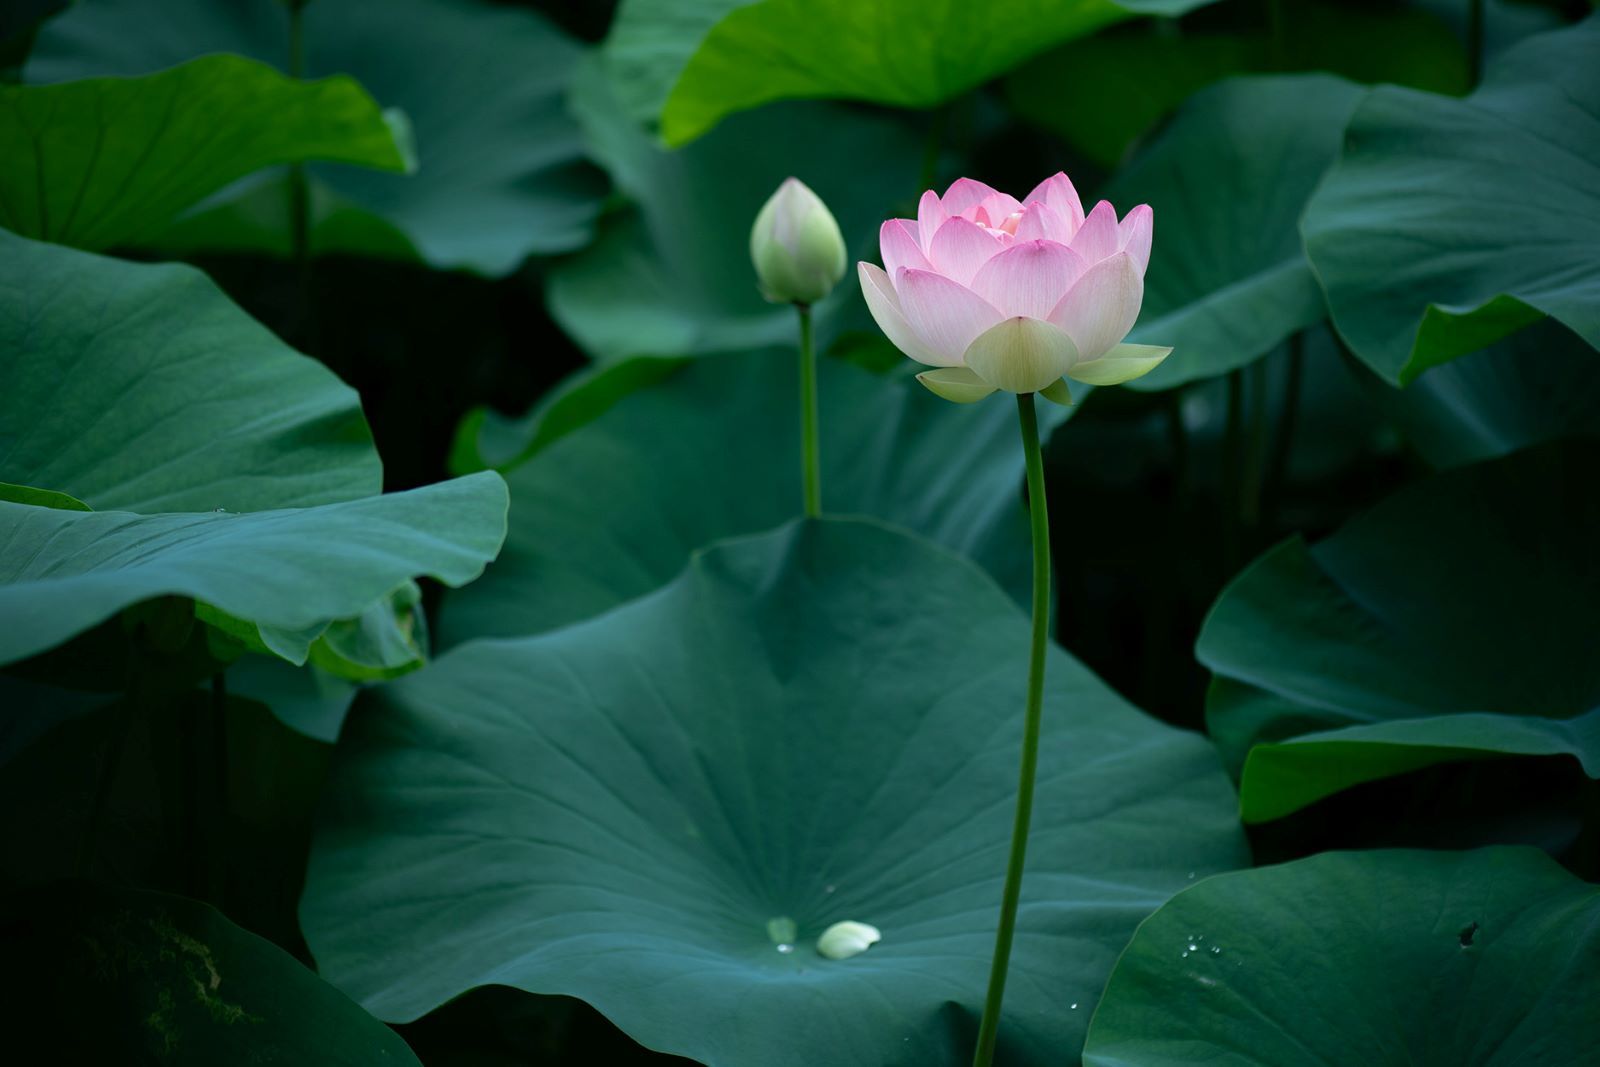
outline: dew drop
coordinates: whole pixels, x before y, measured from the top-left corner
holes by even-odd
[[[1070,1006],[1070,1010],[1076,1010],[1079,1006],[1077,1002],[1073,1002]]]
[[[1198,951],[1198,945],[1191,941],[1187,946],[1187,950],[1190,952]]]
[[[791,917],[779,916],[769,920],[766,925],[766,932],[770,941],[777,946],[780,952],[792,951],[794,942],[798,935],[797,925]]]
[[[1185,958],[1189,955],[1189,951],[1183,951],[1181,954],[1181,958]]]
[[[1194,880],[1196,876],[1196,872],[1190,871],[1187,875],[1187,880]]]
[[[1220,955],[1221,951],[1222,951],[1220,947],[1214,945],[1210,947],[1210,952],[1214,955]]]

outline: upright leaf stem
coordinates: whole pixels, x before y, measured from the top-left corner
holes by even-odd
[[[814,518],[821,516],[820,454],[816,366],[811,308],[805,304],[796,304],[799,318],[799,344],[803,490],[806,516]]]
[[[1029,669],[1016,807],[999,923],[986,1000],[973,1062],[975,1067],[989,1067],[993,1060],[1024,869],[1038,758],[1045,660],[1048,638],[1050,575],[1049,521],[1034,396],[1023,392],[1017,399],[1028,486],[1033,558],[1032,612]]]

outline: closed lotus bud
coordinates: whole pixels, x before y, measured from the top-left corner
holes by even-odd
[[[812,304],[825,297],[842,278],[847,268],[846,246],[836,220],[821,199],[797,178],[787,178],[757,214],[750,238],[751,256],[764,296],[776,303]]]

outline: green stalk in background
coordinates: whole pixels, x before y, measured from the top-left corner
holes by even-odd
[[[1050,573],[1049,523],[1041,449],[1033,393],[1017,394],[1020,427],[1025,458],[1031,531],[1033,572],[1031,605],[1032,619],[1028,681],[1017,799],[999,923],[986,998],[973,1067],[987,1067],[993,1062],[1024,869],[1038,758],[1046,650],[1048,641]]]
[[[806,304],[796,304],[799,321],[799,339],[803,492],[806,516],[814,518],[821,515],[821,483],[816,368],[811,307]]]

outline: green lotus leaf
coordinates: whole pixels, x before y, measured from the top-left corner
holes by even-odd
[[[793,307],[766,302],[759,292],[749,250],[749,228],[764,203],[787,176],[801,177],[827,203],[851,244],[852,259],[877,258],[877,230],[883,219],[898,211],[913,213],[921,140],[909,126],[892,116],[852,111],[836,105],[795,104],[744,117],[716,135],[680,151],[666,151],[626,114],[599,64],[587,64],[575,81],[573,103],[592,155],[604,165],[637,209],[608,218],[594,246],[552,268],[546,290],[552,316],[592,357],[608,360],[641,355],[694,355],[794,342],[797,326]],[[818,345],[824,349],[844,329],[875,329],[852,271],[815,310]],[[797,157],[797,145],[818,147]]]
[[[1391,87],[1374,90],[1350,122],[1343,154],[1307,207],[1303,226],[1307,253],[1325,290],[1334,323],[1355,353],[1388,381],[1404,386],[1426,369],[1475,351],[1549,314],[1593,346],[1600,346],[1600,267],[1591,251],[1600,240],[1600,66],[1590,61],[1600,44],[1600,17],[1592,16],[1577,26],[1528,38],[1494,62],[1479,90],[1462,100]]]
[[[1593,1006],[1600,993],[1600,890],[1574,877],[1536,849],[1499,847],[1469,852],[1382,851],[1323,854],[1278,866],[1218,875],[1179,893],[1142,924],[1116,966],[1090,1027],[1084,1062],[1089,1067],[1183,1067],[1201,1062],[1224,1067],[1267,1064],[1484,1065],[1579,1063],[1597,1034]]]
[[[145,512],[232,512],[312,506],[377,494],[383,473],[356,394],[323,366],[294,352],[236,306],[203,274],[186,266],[133,264],[17,238],[0,230],[0,441],[5,444],[4,479],[73,496],[94,509]]]
[[[1260,557],[1224,590],[1201,631],[1195,654],[1216,675],[1207,701],[1208,726],[1229,764],[1241,770],[1241,810],[1249,822],[1277,818],[1349,786],[1444,761],[1522,754],[1574,756],[1590,777],[1600,777],[1600,659],[1593,654],[1594,610],[1600,599],[1600,571],[1592,548],[1600,531],[1600,500],[1589,490],[1600,461],[1600,441],[1546,445],[1439,475],[1407,488],[1313,547],[1293,538]]]
[[[9,624],[0,630],[0,663],[38,654],[145,599],[178,596],[199,600],[202,617],[254,646],[302,663],[318,643],[323,663],[361,680],[415,667],[420,647],[389,595],[423,573],[455,585],[472,579],[495,553],[504,534],[505,486],[492,474],[380,497],[381,468],[355,395],[323,366],[290,350],[226,299],[204,275],[186,266],[133,264],[0,233],[0,435],[7,478],[51,495],[7,493],[0,501],[0,531],[10,547],[0,563],[0,598]],[[98,510],[63,510],[54,498],[71,499]]]
[[[968,1063],[985,986],[1009,834],[1026,671],[1027,619],[975,566],[922,539],[871,522],[822,519],[710,548],[660,592],[589,621],[531,638],[469,642],[355,707],[341,736],[314,841],[300,919],[322,974],[384,1020],[411,1020],[475,987],[491,984],[585,999],[645,1046],[717,1065]],[[1140,714],[1062,651],[1049,653],[1037,808],[999,1054],[1004,1063],[1071,1063],[1109,968],[1137,923],[1179,887],[1247,860],[1226,780],[1209,745]],[[849,959],[824,959],[814,942],[839,920],[875,925],[883,940]]]
[[[1362,83],[1388,82],[1445,93],[1465,92],[1468,84],[1466,56],[1460,42],[1443,20],[1429,12],[1403,8],[1378,8],[1300,0],[1280,6],[1276,43],[1269,32],[1172,32],[1159,23],[1135,24],[1068,43],[1036,58],[1010,75],[1005,82],[1007,100],[1020,115],[1064,138],[1098,164],[1110,168],[1122,162],[1129,148],[1199,89],[1231,75],[1289,70],[1321,70]],[[1063,101],[1094,99],[1093,107],[1063,106]]]
[[[1305,257],[1296,225],[1306,202],[1337,155],[1344,127],[1365,90],[1328,74],[1236,78],[1196,93],[1160,135],[1111,181],[1104,194],[1123,214],[1141,202],[1154,207],[1156,237],[1140,319],[1129,340],[1174,348],[1162,365],[1129,385],[1140,390],[1164,389],[1226,372],[1260,358],[1294,334],[1325,317],[1324,300]]]
[[[1504,455],[1532,445],[1571,436],[1600,436],[1600,361],[1585,342],[1551,319],[1523,329],[1487,348],[1430,370],[1403,391],[1380,386],[1369,391],[1421,456],[1436,467],[1456,466]]]
[[[917,108],[932,107],[991,79],[1051,46],[1139,14],[1175,16],[1203,5],[1205,0],[996,0],[979,6],[956,0],[883,0],[867,5],[844,0],[630,0],[621,8],[607,45],[607,59],[626,86],[633,115],[660,118],[663,137],[676,146],[700,136],[729,115],[781,99],[838,98]]]
[[[290,78],[261,63],[238,56],[214,54],[144,77],[88,79],[54,85],[0,87],[0,224],[23,235],[94,250],[130,244],[152,235],[181,211],[233,181],[269,165],[318,159],[395,171],[409,169],[408,147],[372,98],[352,78],[340,76],[309,82]]]
[[[477,636],[527,635],[583,619],[654,590],[674,578],[694,551],[717,540],[771,529],[801,511],[797,372],[795,351],[768,350],[701,358],[680,366],[658,383],[625,396],[591,422],[559,438],[507,473],[513,501],[507,547],[482,580],[448,596],[440,611],[440,640],[449,645]],[[954,406],[930,394],[907,374],[883,377],[831,358],[818,365],[823,505],[826,513],[872,515],[902,524],[984,564],[1025,604],[1031,568],[1025,514],[1020,506],[1023,461],[1014,405],[1000,401]],[[1047,428],[1059,425],[1071,412],[1052,405],[1043,413]],[[608,395],[612,383],[601,377],[585,388]]]
[[[566,252],[588,243],[604,185],[584,162],[575,125],[565,112],[565,92],[581,49],[538,14],[471,0],[388,0],[378,17],[364,0],[318,0],[305,6],[303,33],[307,74],[350,74],[386,105],[403,109],[414,132],[418,170],[408,177],[322,164],[309,167],[312,251],[404,259],[498,276],[513,271],[528,255]],[[289,54],[289,7],[278,0],[98,0],[78,5],[44,29],[25,72],[31,82],[55,82],[109,74],[145,74],[208,52],[233,52],[281,67]],[[285,175],[272,172],[226,190],[149,242],[169,255],[221,250],[290,253],[290,191]]]

